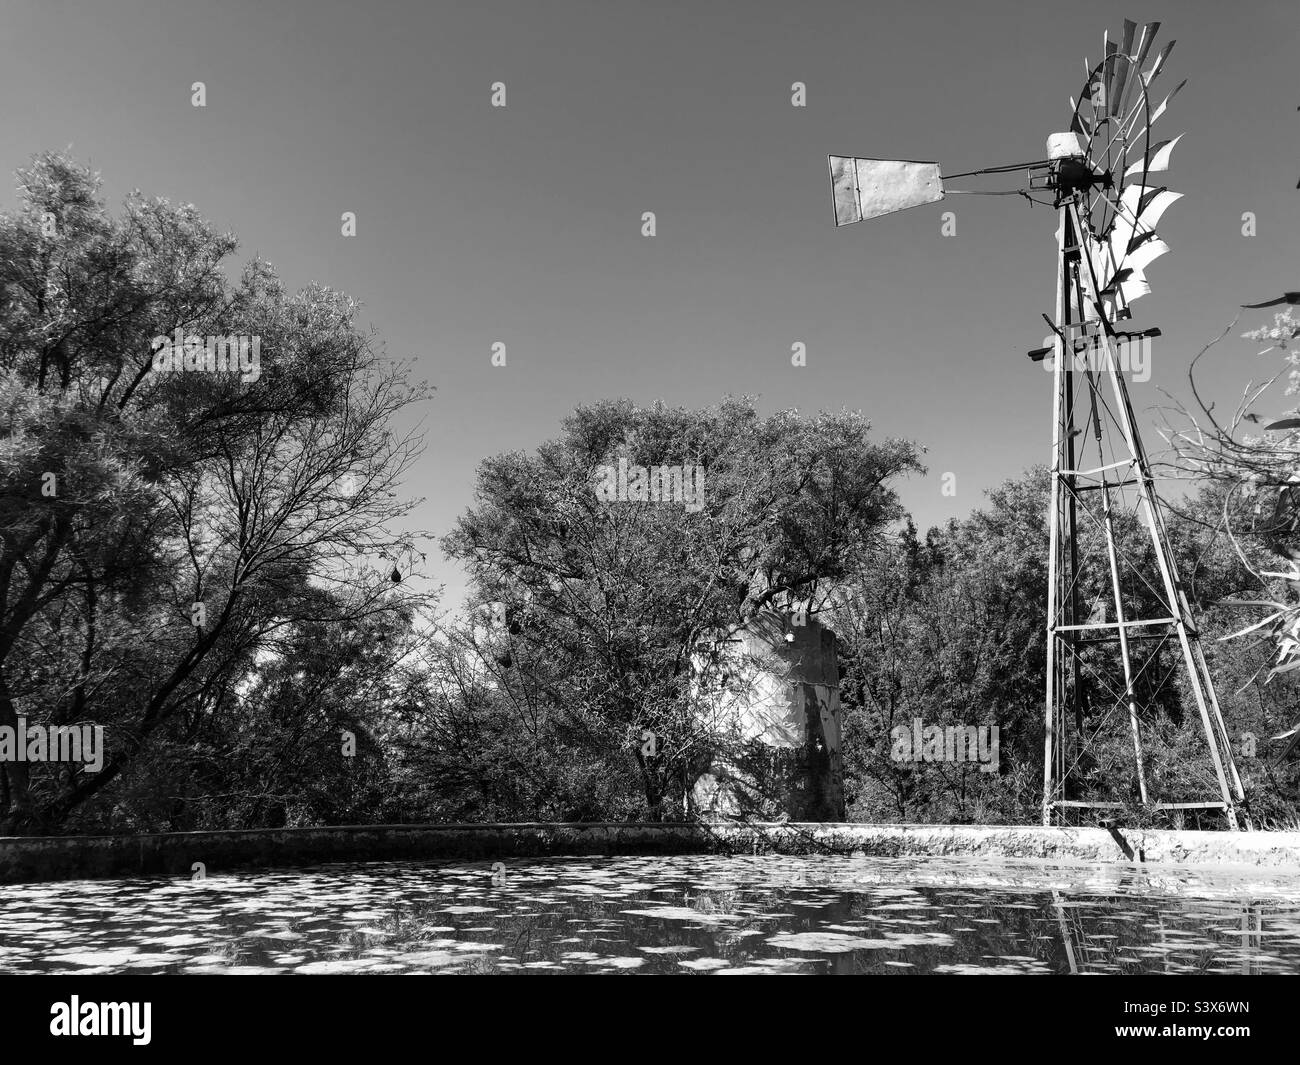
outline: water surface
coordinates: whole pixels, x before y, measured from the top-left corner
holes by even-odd
[[[465,862],[348,863],[301,869],[210,875],[207,879],[146,878],[0,886],[0,973],[584,973],[722,975],[777,973],[1300,973],[1300,877],[1267,871],[959,860],[756,856],[657,856]]]

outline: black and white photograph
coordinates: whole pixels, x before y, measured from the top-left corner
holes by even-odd
[[[1270,976],[1300,974],[1300,15],[1293,0],[1067,4],[989,0],[0,0],[0,957],[0,1010],[18,1045],[46,1051],[233,1049],[332,1047],[331,1015],[380,1003],[418,1027],[428,990],[403,976],[869,976],[875,1016],[931,1032],[940,1051],[1006,999],[1005,984],[967,979],[919,994],[897,976],[1122,976],[1083,985],[1021,980],[1014,1019],[1091,1047],[1252,1043],[1288,1017]],[[441,1024],[496,1025],[497,1008],[467,989],[444,999]],[[226,1023],[280,1010],[308,1019],[241,1044]],[[499,1010],[549,997],[507,982]]]

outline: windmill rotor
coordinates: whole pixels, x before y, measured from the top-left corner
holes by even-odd
[[[1075,161],[1084,181],[1062,168],[1056,185],[1058,197],[1078,193],[1081,226],[1099,291],[1108,298],[1113,318],[1130,318],[1130,303],[1150,292],[1144,270],[1169,248],[1154,230],[1165,210],[1182,195],[1153,183],[1151,175],[1167,171],[1173,149],[1183,136],[1152,143],[1152,128],[1184,83],[1179,84],[1153,112],[1149,88],[1162,69],[1175,43],[1171,40],[1145,69],[1160,23],[1146,24],[1138,37],[1136,24],[1126,19],[1121,44],[1104,41],[1105,58],[1091,69],[1077,103],[1071,98],[1073,113],[1069,129],[1084,142],[1082,159]]]

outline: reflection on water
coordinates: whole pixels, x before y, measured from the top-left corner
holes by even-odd
[[[162,878],[13,885],[0,888],[0,971],[10,973],[395,973],[579,972],[713,974],[806,973],[1300,973],[1300,874],[928,859],[679,856],[452,862],[339,864],[306,869],[214,875],[205,880]]]

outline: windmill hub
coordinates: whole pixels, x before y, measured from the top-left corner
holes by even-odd
[[[1049,175],[1048,187],[1054,189],[1062,196],[1067,196],[1075,192],[1085,192],[1092,188],[1097,187],[1108,190],[1113,188],[1114,180],[1112,172],[1108,170],[1101,171],[1092,169],[1083,158],[1068,158],[1053,161]]]

